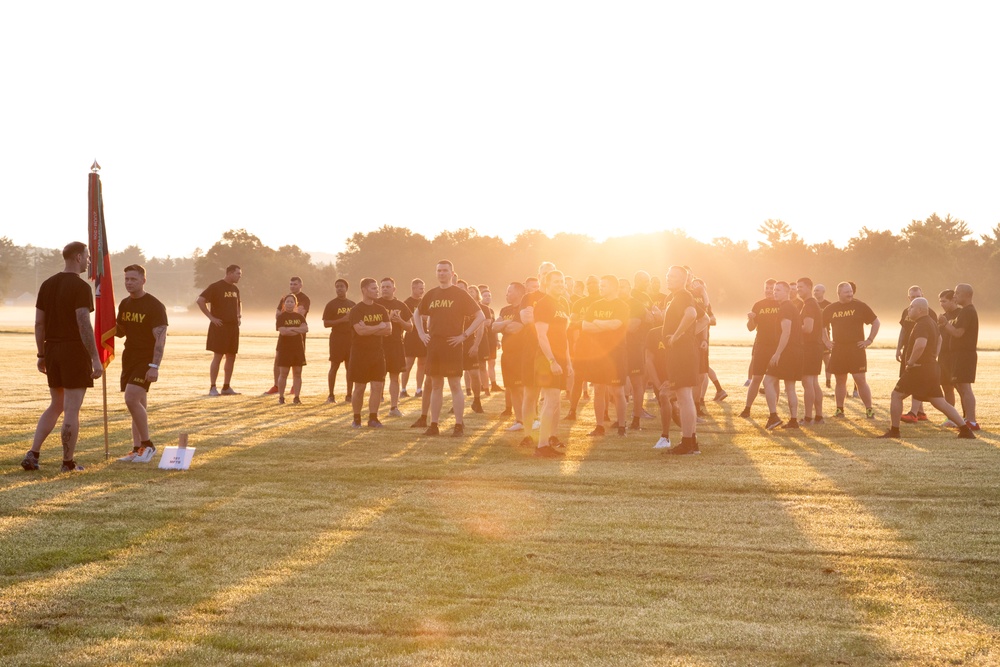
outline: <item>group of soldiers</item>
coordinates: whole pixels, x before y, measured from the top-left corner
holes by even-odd
[[[825,301],[825,286],[814,284],[808,277],[792,282],[766,280],[763,299],[754,304],[747,317],[747,329],[756,332],[749,374],[746,404],[741,416],[747,419],[763,381],[769,416],[764,428],[800,429],[796,383],[803,383],[804,424],[823,424],[823,394],[819,379],[825,362],[828,388],[831,374],[835,379],[835,418],[844,418],[848,374],[853,378],[856,396],[864,403],[867,418],[874,418],[871,390],[867,380],[867,351],[880,331],[880,321],[867,304],[855,298],[856,284],[842,281],[837,287],[837,302]],[[899,379],[891,395],[889,430],[881,438],[900,438],[900,421],[911,423],[928,420],[922,405],[926,401],[947,416],[946,425],[956,427],[960,438],[973,440],[977,425],[973,388],[977,368],[978,319],[971,285],[960,284],[939,294],[940,316],[933,312],[919,285],[908,288],[909,305],[902,312],[895,359],[900,363]],[[777,415],[779,384],[783,382],[789,413],[787,423]],[[912,397],[910,412],[902,413],[904,399]],[[956,392],[960,398],[964,415],[956,410]]]
[[[322,322],[329,331],[328,403],[337,402],[334,390],[340,368],[344,365],[354,428],[361,428],[366,388],[368,392],[367,428],[382,428],[379,413],[387,374],[389,378],[390,417],[402,417],[398,404],[414,371],[422,413],[412,426],[429,436],[439,435],[446,379],[452,396],[453,436],[464,435],[465,396],[472,396],[471,411],[482,412],[481,395],[504,391],[511,432],[525,431],[521,444],[545,459],[565,456],[566,446],[557,436],[561,419],[575,420],[581,399],[593,388],[594,437],[640,429],[641,418],[653,418],[642,406],[650,386],[659,404],[661,434],[653,447],[674,455],[700,454],[696,431],[711,381],[717,402],[728,397],[709,363],[709,332],[715,322],[706,284],[684,266],[670,266],[663,293],[658,279],[641,270],[630,281],[613,275],[576,280],[544,261],[535,276],[506,285],[504,307],[494,312],[490,287],[460,280],[451,261],[442,259],[435,267],[436,285],[427,290],[423,279],[411,280],[409,298],[397,300],[394,278],[360,280],[360,302],[348,299],[349,282],[338,278],[335,298],[325,305]],[[756,332],[742,417],[748,418],[762,383],[770,414],[764,428],[792,429],[824,423],[821,371],[836,378],[836,418],[843,418],[849,374],[870,418],[874,416],[868,383],[866,351],[879,332],[880,322],[869,306],[854,298],[855,284],[839,283],[836,302],[825,301],[825,288],[804,277],[794,282],[767,280],[764,296],[748,313],[747,328]],[[972,385],[975,381],[978,323],[970,285],[962,284],[938,296],[943,313],[936,317],[918,287],[909,289],[910,304],[903,313],[896,354],[901,376],[892,394],[890,429],[881,437],[900,438],[900,422],[924,421],[923,401],[942,411],[965,439],[978,429]],[[44,282],[39,291],[35,329],[39,370],[47,375],[52,401],[40,418],[33,443],[21,464],[27,470],[37,470],[39,449],[62,413],[63,470],[81,470],[73,457],[84,393],[103,372],[89,319],[94,297],[80,275],[90,265],[88,246],[73,242],[64,248],[65,270]],[[120,384],[132,419],[133,448],[121,461],[146,462],[154,456],[146,412],[148,389],[157,379],[168,326],[165,306],[145,290],[145,268],[132,264],[124,270],[127,296],[119,305],[116,335],[125,338]],[[212,354],[209,396],[237,395],[231,384],[241,327],[240,266],[234,265],[198,296],[198,306],[210,321],[206,347]],[[273,386],[266,392],[299,404],[311,302],[294,276],[274,312],[277,332]],[[782,382],[789,412],[787,423],[776,414]],[[797,382],[803,383],[804,417],[798,420]],[[570,408],[564,418],[559,410],[563,391],[567,393]],[[671,423],[681,428],[680,442],[670,440]],[[903,400],[913,396],[910,412],[902,414]],[[629,395],[634,406],[631,423],[626,416]],[[495,378],[498,357],[505,388]],[[220,368],[224,372],[221,392],[216,385]],[[965,415],[955,409],[957,392]],[[609,427],[611,408],[617,420]]]

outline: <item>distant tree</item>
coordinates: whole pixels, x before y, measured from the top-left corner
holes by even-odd
[[[116,253],[111,253],[111,265],[114,271],[119,272],[126,266],[137,264],[145,266],[147,260],[143,251],[137,245],[131,245],[126,247],[123,251]]]
[[[434,272],[431,243],[424,237],[405,228],[386,225],[372,232],[354,234],[347,239],[345,251],[337,254],[336,272],[356,285],[359,280],[367,276],[376,278],[393,277],[398,283],[417,277],[432,281]],[[408,293],[408,287],[400,290]]]
[[[768,219],[756,230],[765,237],[765,241],[757,242],[762,246],[775,246],[785,242],[798,240],[797,236],[788,224],[780,220]]]

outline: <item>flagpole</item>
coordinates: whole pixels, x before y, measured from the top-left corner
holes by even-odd
[[[88,228],[92,261],[90,277],[94,280],[96,301],[95,328],[95,338],[105,372],[102,375],[103,418],[106,462],[109,458],[109,433],[107,387],[107,368],[114,356],[114,301],[109,252],[107,244],[100,179],[99,172],[101,167],[95,159],[91,167],[88,190]]]

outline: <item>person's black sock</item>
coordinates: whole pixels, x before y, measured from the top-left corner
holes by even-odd
[[[373,412],[369,412],[369,421],[377,421],[377,413]]]

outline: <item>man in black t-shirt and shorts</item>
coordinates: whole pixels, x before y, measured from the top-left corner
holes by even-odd
[[[941,320],[941,332],[950,336],[951,373],[954,386],[960,397],[966,422],[974,432],[980,429],[976,416],[976,401],[972,386],[975,381],[978,360],[977,349],[979,324],[978,315],[973,303],[973,289],[971,285],[962,283],[955,286],[955,300],[961,308],[954,322],[950,323],[947,319]]]
[[[697,415],[694,400],[694,390],[699,384],[699,360],[697,335],[698,327],[707,326],[708,320],[706,315],[698,313],[693,295],[686,288],[689,272],[681,266],[671,266],[666,276],[666,284],[669,294],[666,306],[661,333],[666,347],[666,371],[670,386],[676,396],[681,421],[682,439],[681,444],[668,449],[670,454],[678,455],[699,454],[696,432]]]
[[[758,395],[760,386],[778,342],[778,303],[773,299],[774,279],[768,279],[764,286],[764,298],[755,303],[747,315],[747,330],[756,332],[752,350],[750,369],[750,376],[745,406],[739,417],[749,418],[752,405]]]
[[[350,351],[353,334],[350,323],[350,311],[357,304],[346,297],[349,285],[345,279],[340,278],[335,281],[336,298],[328,302],[324,308],[323,317],[324,327],[331,329],[329,341],[329,351],[330,369],[328,373],[328,394],[327,403],[335,403],[335,386],[337,373],[341,365],[345,365],[345,373],[347,380],[345,402],[352,401],[353,393],[349,370]]]
[[[956,424],[960,424],[958,437],[964,439],[976,439],[969,424],[964,423],[958,411],[944,399],[940,384],[940,375],[936,359],[939,333],[935,321],[930,317],[927,299],[918,296],[912,300],[907,314],[913,323],[905,346],[904,368],[891,396],[890,419],[890,429],[879,438],[901,438],[899,427],[904,399],[911,395],[919,400],[929,402]]]
[[[166,310],[163,304],[153,296],[145,292],[146,272],[142,265],[131,265],[124,268],[125,288],[129,295],[119,303],[117,319],[116,336],[125,338],[122,360],[121,387],[127,408],[131,416],[133,448],[131,452],[117,460],[121,461],[143,463],[151,461],[155,450],[149,432],[147,408],[147,400],[150,384],[158,380],[158,372],[164,349],[168,324]]]
[[[494,333],[502,335],[502,352],[500,356],[501,372],[504,381],[506,406],[502,416],[514,415],[515,421],[506,431],[513,432],[524,430],[523,415],[522,409],[524,392],[523,371],[523,338],[526,334],[522,331],[524,327],[520,320],[520,303],[527,290],[521,282],[513,282],[508,285],[505,296],[507,305],[502,308],[492,326]]]
[[[776,348],[768,364],[764,379],[765,395],[769,410],[769,418],[764,428],[771,430],[781,426],[786,429],[798,429],[797,413],[798,405],[795,384],[802,378],[802,335],[800,317],[798,310],[790,299],[791,288],[788,282],[778,280],[774,286],[773,294],[778,306],[778,326],[779,336]],[[777,404],[779,392],[779,381],[784,383],[790,416],[789,421],[784,424],[777,414]]]
[[[427,360],[426,373],[431,379],[430,422],[424,435],[439,435],[438,421],[442,405],[444,381],[446,377],[452,394],[453,408],[456,421],[452,436],[464,435],[464,395],[461,384],[464,363],[463,344],[485,321],[485,316],[479,306],[466,291],[452,284],[454,272],[452,261],[442,260],[436,264],[437,286],[426,292],[414,314],[413,320],[419,336],[427,347]],[[428,330],[423,327],[422,316],[428,317]],[[462,329],[469,317],[472,321]]]
[[[901,377],[906,367],[906,348],[914,323],[909,316],[909,304],[902,312],[900,319],[900,333],[898,337],[895,359],[900,363],[899,373]],[[926,421],[927,417],[923,410],[922,402],[915,397],[911,397],[911,410],[901,417],[901,422],[914,423],[921,421]],[[912,303],[914,299],[923,297],[922,289],[915,285],[908,288],[908,302]],[[928,313],[933,321],[937,322],[937,315],[929,308]]]
[[[396,288],[394,279],[390,277],[382,278],[380,286],[382,296],[376,302],[388,311],[393,333],[382,339],[387,371],[390,379],[390,387],[389,391],[391,404],[389,416],[394,417],[401,417],[402,413],[398,410],[398,401],[400,394],[400,376],[406,368],[403,334],[413,329],[411,310],[402,302],[395,298]]]
[[[311,304],[309,297],[301,291],[303,284],[301,278],[297,276],[292,276],[289,282],[289,293],[296,297],[297,305],[296,311],[304,318],[308,316]],[[264,395],[273,395],[278,393],[279,364],[276,353],[273,369],[273,373],[274,383],[271,388],[266,391]],[[276,308],[276,318],[282,315],[285,296],[281,298]],[[303,351],[304,350],[306,341],[306,335],[302,334]]]
[[[240,293],[237,284],[241,278],[242,272],[238,265],[227,266],[225,278],[213,283],[200,294],[197,301],[199,308],[210,320],[206,348],[214,353],[210,368],[210,396],[229,395],[237,395],[230,385],[236,357],[239,347],[239,329],[241,322],[241,306]],[[215,387],[222,358],[225,358],[223,387],[221,392]]]
[[[831,352],[829,368],[836,380],[835,395],[837,408],[834,417],[845,418],[844,403],[847,392],[847,375],[851,374],[857,386],[860,397],[865,405],[867,418],[874,418],[871,391],[866,379],[867,365],[866,350],[873,342],[879,330],[880,321],[868,305],[854,298],[854,290],[849,282],[840,282],[838,286],[838,302],[830,304],[823,312],[823,328],[822,333],[825,345]],[[870,332],[867,339],[864,335],[864,325],[870,325]],[[826,332],[829,325],[832,335]]]
[[[406,389],[411,371],[416,363],[416,373],[415,378],[416,382],[415,397],[422,397],[425,378],[425,370],[426,348],[416,332],[415,328],[411,327],[404,334],[404,352],[406,365],[402,376],[400,396],[405,398],[409,395]],[[416,278],[411,281],[411,295],[403,301],[411,313],[415,310],[423,296],[425,289],[425,284],[422,279]]]
[[[799,297],[804,303],[800,314],[802,335],[802,375],[804,414],[803,423],[808,424],[812,423],[823,424],[823,391],[818,378],[823,368],[823,353],[827,350],[823,344],[821,332],[822,322],[822,310],[813,293],[813,284],[811,278],[803,277],[798,279],[796,286]]]
[[[360,284],[362,301],[350,309],[349,320],[353,335],[347,372],[349,380],[353,384],[352,402],[354,417],[352,427],[360,428],[365,386],[370,383],[368,428],[382,428],[377,412],[381,401],[386,372],[386,361],[382,341],[392,333],[389,311],[375,300],[379,295],[379,284],[374,278],[364,278]]]
[[[50,393],[50,404],[39,418],[32,445],[20,464],[26,470],[38,470],[40,448],[62,414],[61,440],[63,447],[62,472],[83,470],[73,459],[80,428],[79,414],[87,390],[104,372],[89,315],[94,310],[92,288],[79,276],[90,266],[90,253],[86,244],[74,241],[63,248],[64,270],[43,282],[37,296],[34,332],[37,351],[37,370],[46,375]]]

